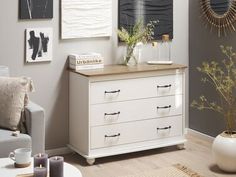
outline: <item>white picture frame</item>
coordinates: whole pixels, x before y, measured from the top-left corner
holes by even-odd
[[[53,29],[51,28],[27,28],[26,31],[26,63],[44,62],[48,61],[52,61],[53,53],[52,45],[53,43]]]
[[[101,37],[110,37],[112,34],[112,0],[61,0],[61,15],[62,13],[61,20],[61,38],[64,39],[82,38]]]

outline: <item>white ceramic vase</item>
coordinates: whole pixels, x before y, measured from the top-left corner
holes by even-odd
[[[226,172],[236,172],[236,132],[233,133],[233,135],[230,135],[225,132],[221,133],[223,134],[218,135],[215,139],[213,143],[212,149],[213,151],[213,155],[216,163],[220,169]]]

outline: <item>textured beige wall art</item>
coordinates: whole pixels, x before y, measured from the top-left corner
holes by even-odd
[[[80,38],[99,37],[108,37],[112,35],[112,0],[62,0],[61,9],[61,13],[62,17],[61,18],[61,35],[62,39]]]

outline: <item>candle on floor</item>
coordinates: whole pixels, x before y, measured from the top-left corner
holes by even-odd
[[[35,167],[34,170],[34,177],[47,177],[47,170],[44,166],[43,168],[41,164],[39,167]]]
[[[35,155],[34,156],[34,167],[39,167],[41,165],[47,169],[48,169],[48,155],[44,153],[40,153]]]
[[[55,156],[57,157],[51,157],[49,161],[50,161],[50,177],[64,177],[64,158],[59,156]]]

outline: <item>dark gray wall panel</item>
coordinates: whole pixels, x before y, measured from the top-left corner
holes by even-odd
[[[221,62],[224,57],[220,50],[220,45],[228,45],[233,46],[236,51],[236,33],[229,33],[228,36],[219,38],[217,35],[217,31],[213,30],[211,33],[209,28],[204,27],[205,21],[200,18],[201,14],[199,0],[190,0],[189,3],[189,38],[189,57],[190,61],[189,76],[190,74],[189,85],[190,90],[189,93],[189,102],[191,103],[193,99],[197,98],[201,95],[205,95],[211,100],[217,100],[218,96],[213,88],[208,85],[204,85],[201,81],[201,75],[196,69],[197,66],[200,66],[203,61],[215,60]],[[212,136],[215,136],[225,130],[225,124],[223,118],[219,115],[211,111],[199,111],[190,107],[189,110],[189,126],[193,129]]]

